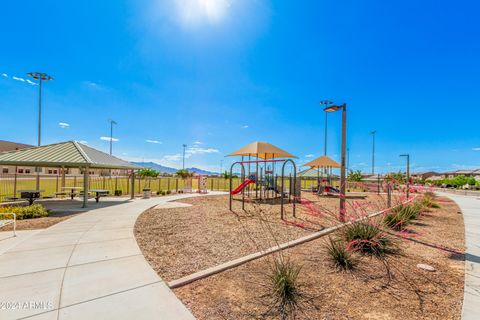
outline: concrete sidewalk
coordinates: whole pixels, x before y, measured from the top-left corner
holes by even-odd
[[[466,243],[465,266],[465,281],[464,298],[462,316],[462,320],[475,320],[480,318],[480,198],[473,196],[464,196],[441,192],[436,192],[440,195],[448,197],[457,203],[463,213],[465,226],[465,239]]]
[[[27,237],[0,255],[0,319],[62,319],[194,319],[191,313],[176,297],[143,257],[134,237],[133,230],[137,217],[148,208],[173,200],[195,196],[199,194],[186,194],[148,199],[138,199],[131,201],[120,201],[113,198],[108,201],[118,201],[118,205],[112,205],[96,208]]]

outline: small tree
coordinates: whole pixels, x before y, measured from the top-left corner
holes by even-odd
[[[137,175],[143,178],[151,177],[154,178],[158,177],[159,174],[160,173],[155,170],[150,168],[143,168],[137,172]]]
[[[159,174],[160,173],[155,170],[151,168],[143,168],[137,172],[137,175],[147,180],[148,181],[148,185],[149,189],[151,185],[151,178],[155,178],[158,177]]]
[[[176,174],[184,179],[192,176],[194,174],[190,172],[186,169],[180,169],[176,171]]]
[[[356,182],[360,182],[364,179],[363,178],[361,171],[359,170],[353,171],[355,170],[349,170],[349,172],[347,178],[348,181]]]

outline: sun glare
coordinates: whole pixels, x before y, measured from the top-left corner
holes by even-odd
[[[195,25],[201,23],[217,24],[224,20],[228,12],[228,10],[231,4],[231,0],[176,0],[176,8],[182,23],[186,25]]]

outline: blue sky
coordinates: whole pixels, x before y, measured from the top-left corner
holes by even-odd
[[[153,161],[180,168],[183,142],[189,146],[186,164],[217,171],[224,155],[256,140],[270,142],[298,156],[300,163],[323,153],[324,129],[324,114],[318,102],[324,99],[348,103],[348,140],[351,167],[369,172],[371,159],[371,130],[377,130],[376,171],[397,170],[405,165],[399,153],[410,153],[415,171],[460,169],[480,166],[480,59],[480,25],[476,17],[480,4],[475,1],[301,1],[220,0],[36,1],[7,1],[2,7],[0,57],[0,139],[36,144],[38,87],[27,82],[26,72],[45,71],[56,79],[44,85],[43,144],[67,140],[87,141],[89,145],[107,151],[109,142],[100,138],[109,136],[109,119],[116,119],[114,154],[130,160]],[[329,155],[338,160],[340,145],[340,113],[329,115],[328,140]],[[225,158],[225,166],[233,159]]]

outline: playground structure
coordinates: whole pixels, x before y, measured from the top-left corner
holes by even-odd
[[[300,198],[301,187],[299,178],[297,179],[295,162],[290,158],[297,158],[286,151],[265,142],[255,142],[227,156],[241,156],[242,160],[233,163],[230,168],[229,195],[229,209],[232,210],[232,204],[233,196],[241,193],[242,209],[245,210],[245,197],[255,201],[263,201],[265,202],[280,198],[281,210],[281,218],[284,219],[284,203],[286,197],[289,203],[293,203],[293,216],[295,216],[295,204]],[[240,185],[236,188],[232,190],[232,184],[233,168],[237,165],[241,165],[241,170]],[[286,179],[285,170],[287,164],[293,165],[293,171]],[[280,175],[276,172],[281,164]],[[285,180],[289,183],[286,189]],[[252,171],[252,165],[254,165],[254,171]],[[246,156],[249,160],[244,160]],[[248,165],[247,170],[244,165]]]
[[[321,156],[311,161],[304,165],[317,170],[317,186],[316,191],[319,196],[324,194],[329,195],[336,195],[340,194],[340,190],[331,186],[331,170],[334,168],[341,168],[340,164],[335,161],[327,156]],[[324,172],[328,175],[326,180],[320,178],[320,169],[324,169]],[[312,190],[313,192],[316,190]]]

